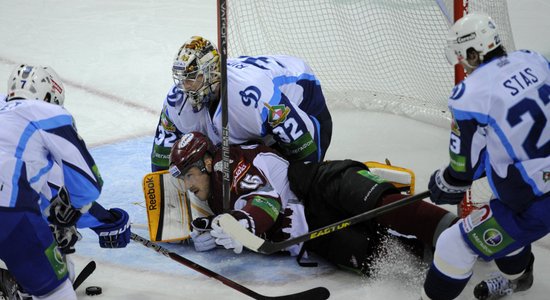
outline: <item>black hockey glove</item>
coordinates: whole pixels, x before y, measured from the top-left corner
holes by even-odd
[[[467,185],[452,185],[448,183],[450,176],[447,172],[447,168],[443,167],[432,174],[429,181],[428,188],[431,193],[430,200],[434,203],[439,205],[442,204],[450,204],[455,205],[461,202],[465,195],[471,184]]]
[[[73,207],[71,204],[69,195],[65,187],[61,187],[58,192],[58,193],[50,202],[50,204],[46,211],[47,219],[51,224],[63,227],[67,227],[74,226],[82,214],[80,210]]]
[[[215,216],[210,216],[206,217],[199,217],[193,220],[191,223],[193,230],[193,231],[204,232],[212,230],[212,228],[211,224],[214,217]]]
[[[51,230],[55,240],[61,253],[66,254],[70,254],[75,252],[74,246],[78,240],[82,238],[81,234],[77,231],[76,226],[66,227],[59,226],[51,224],[49,224]]]

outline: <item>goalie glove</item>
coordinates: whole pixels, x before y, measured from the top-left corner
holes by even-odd
[[[69,195],[65,187],[61,187],[58,191],[57,195],[50,201],[50,205],[46,208],[45,213],[49,222],[54,225],[64,227],[70,227],[75,225],[83,213],[87,212],[87,211],[91,205],[88,205],[80,209],[74,208],[71,204]]]
[[[436,171],[431,175],[428,187],[431,193],[430,200],[434,203],[439,205],[442,204],[450,204],[455,205],[461,202],[469,188],[470,188],[471,184],[461,185],[453,185],[449,183],[449,179],[453,178],[448,174],[446,166]]]

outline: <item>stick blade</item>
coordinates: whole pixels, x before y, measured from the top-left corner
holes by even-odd
[[[324,300],[330,298],[330,292],[327,288],[323,287],[317,287],[312,289],[293,294],[286,295],[282,296],[266,297],[263,299],[278,300]]]
[[[73,283],[73,289],[76,290],[96,269],[96,264],[93,260],[87,264],[78,275],[75,279]]]

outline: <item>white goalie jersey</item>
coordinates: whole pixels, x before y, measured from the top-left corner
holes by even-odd
[[[253,141],[258,142],[277,143],[288,158],[304,159],[309,156],[311,161],[319,161],[319,122],[316,117],[327,109],[319,82],[308,65],[300,59],[292,56],[273,56],[243,57],[227,60],[228,83],[228,98],[229,140],[230,144],[240,144]],[[205,134],[216,144],[220,144],[222,139],[221,101],[217,107],[211,119],[209,109],[204,109],[194,112],[191,104],[187,102],[186,96],[174,85],[166,98],[156,134],[152,157],[153,164],[166,167],[170,148],[180,135],[193,131],[198,131]]]

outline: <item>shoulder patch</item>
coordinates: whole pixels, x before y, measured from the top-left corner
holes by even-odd
[[[268,116],[268,123],[272,126],[270,127],[275,127],[282,123],[284,123],[291,110],[290,108],[286,106],[281,104],[279,105],[270,106],[267,102],[263,104],[268,108],[269,111]]]
[[[458,100],[459,98],[463,96],[464,92],[465,92],[466,86],[463,81],[462,81],[454,87],[451,94],[450,99],[454,100]]]

